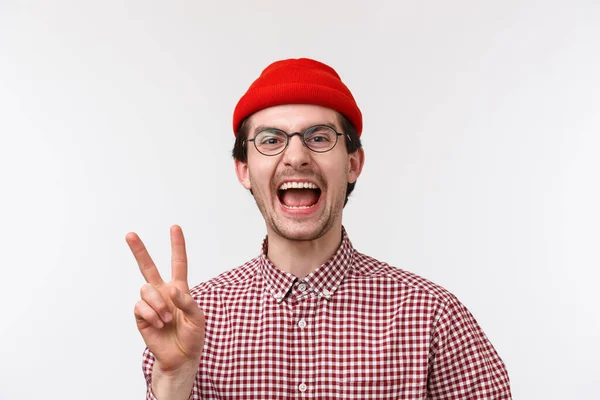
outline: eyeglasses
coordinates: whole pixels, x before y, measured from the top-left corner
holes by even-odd
[[[339,136],[344,136],[344,133],[339,133],[331,127],[326,125],[317,125],[308,128],[303,132],[297,132],[289,134],[282,130],[271,128],[261,131],[252,139],[248,139],[244,142],[253,142],[257,151],[266,156],[274,156],[283,152],[287,147],[291,138],[298,134],[302,139],[302,143],[309,149],[314,152],[321,153],[327,152],[333,149],[337,143]]]

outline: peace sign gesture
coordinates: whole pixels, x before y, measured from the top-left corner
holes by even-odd
[[[184,236],[180,227],[175,225],[170,228],[172,255],[172,278],[168,283],[163,280],[146,248],[137,234],[131,232],[126,235],[126,240],[147,283],[141,287],[141,300],[136,303],[134,310],[137,326],[148,348],[154,355],[156,359],[153,372],[153,382],[157,371],[169,375],[176,375],[183,371],[195,373],[199,364],[205,337],[205,322],[203,313],[189,293],[187,278],[188,267]]]

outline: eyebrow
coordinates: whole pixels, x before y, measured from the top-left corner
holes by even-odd
[[[258,125],[254,130],[254,135],[252,136],[256,136],[259,133],[265,130],[274,129],[284,131],[283,129],[277,128],[271,126],[263,125]],[[304,132],[307,129],[313,126],[321,125],[328,126],[332,128],[338,132],[338,128],[335,123],[331,122],[324,122],[322,123],[318,123],[310,125],[300,131],[300,132]]]

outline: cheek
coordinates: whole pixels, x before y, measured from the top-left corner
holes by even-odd
[[[341,190],[345,191],[348,181],[349,176],[348,175],[347,165],[343,164],[343,165],[339,164],[329,166],[322,171],[328,183],[329,190],[337,191]]]
[[[263,191],[267,189],[271,184],[274,173],[276,167],[276,163],[270,162],[266,162],[266,160],[253,160],[249,158],[249,172],[252,185],[260,187]]]
[[[335,158],[331,160],[331,162],[323,166],[327,170],[329,175],[339,180],[347,180],[350,169],[350,163],[348,155],[345,152],[340,154],[336,154]]]

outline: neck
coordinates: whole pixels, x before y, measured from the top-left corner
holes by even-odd
[[[338,249],[341,243],[342,228],[341,224],[329,230],[324,236],[317,239],[304,241],[287,239],[269,230],[268,235],[268,259],[282,271],[290,273],[299,278],[303,278],[308,275],[330,259]]]

